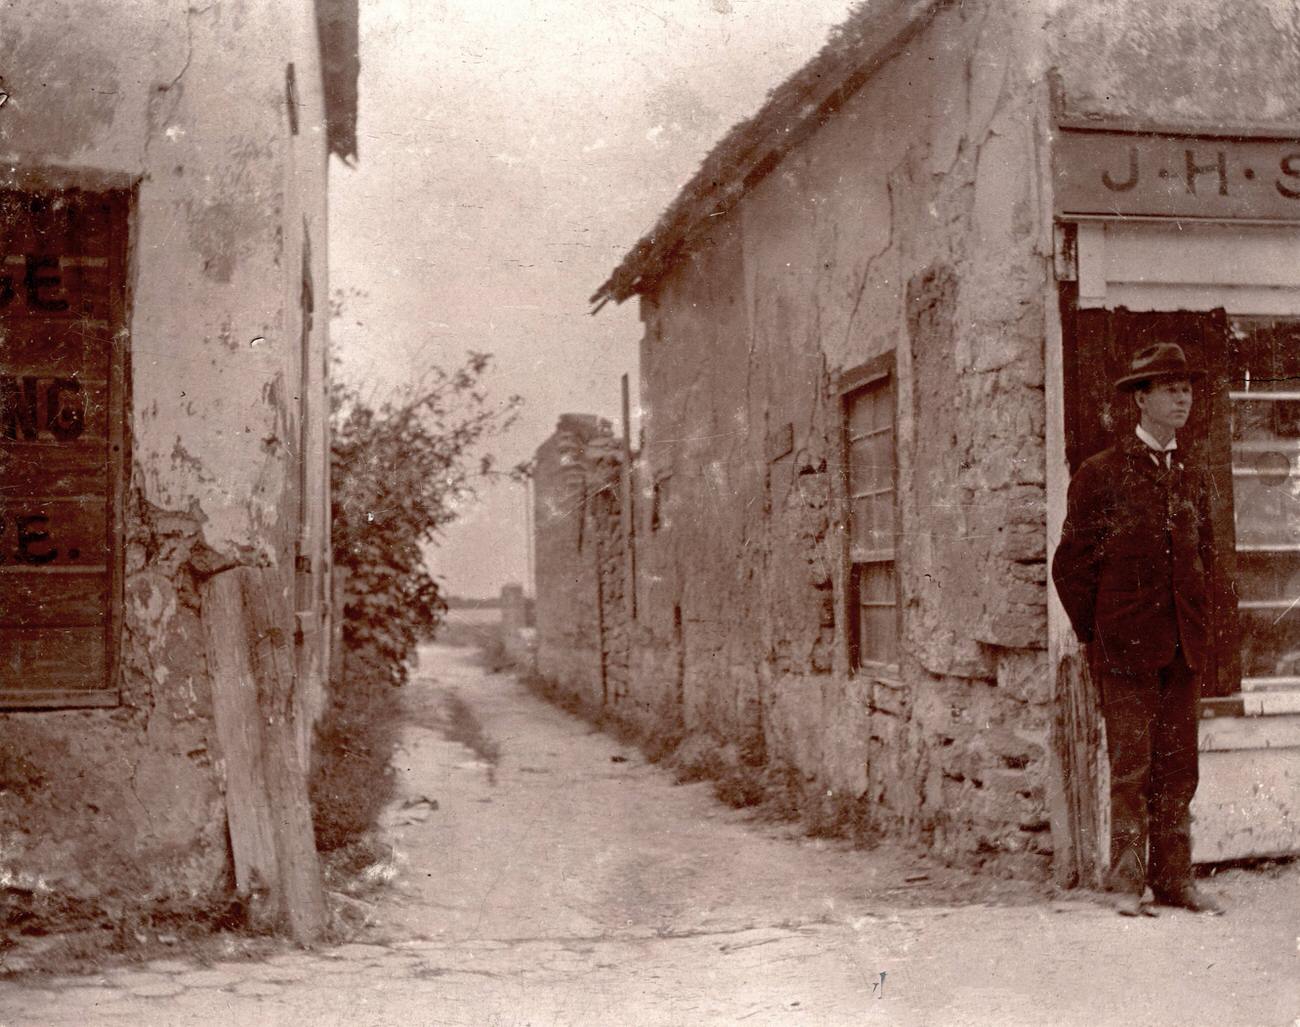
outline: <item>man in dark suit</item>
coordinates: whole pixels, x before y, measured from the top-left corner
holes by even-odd
[[[1137,430],[1085,462],[1071,481],[1062,538],[1054,556],[1052,574],[1061,601],[1079,639],[1088,645],[1089,664],[1100,693],[1106,727],[1111,775],[1111,860],[1108,883],[1121,915],[1156,914],[1141,898],[1148,883],[1158,903],[1211,913],[1223,912],[1215,900],[1197,889],[1192,878],[1189,807],[1197,785],[1199,674],[1207,660],[1208,572],[1214,554],[1206,475],[1190,454],[1178,449],[1175,433],[1186,424],[1192,406],[1192,381],[1202,374],[1189,368],[1181,347],[1166,341],[1140,351],[1115,388],[1133,394],[1140,415]]]

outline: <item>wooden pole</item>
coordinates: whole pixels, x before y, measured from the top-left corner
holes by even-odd
[[[622,462],[622,503],[621,514],[625,551],[625,576],[624,589],[627,605],[627,635],[629,647],[629,667],[632,626],[637,614],[636,577],[635,480],[630,424],[630,393],[629,376],[625,373],[621,379],[623,457]]]
[[[294,719],[296,678],[293,648],[294,614],[278,573],[271,568],[249,568],[244,577],[244,601],[264,729],[266,777],[280,872],[280,910],[294,939],[303,944],[315,943],[324,934],[326,913],[307,788],[307,770],[299,754]]]

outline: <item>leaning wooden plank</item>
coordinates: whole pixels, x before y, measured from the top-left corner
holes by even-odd
[[[287,591],[279,572],[271,568],[248,568],[238,571],[243,577],[243,596],[253,668],[263,720],[266,783],[271,805],[272,823],[278,856],[280,908],[292,935],[301,944],[311,944],[323,936],[326,925],[326,909],[310,811],[306,769],[299,757],[294,716],[295,670],[293,656],[293,614]]]
[[[278,883],[279,870],[271,818],[271,807],[265,779],[262,719],[247,639],[241,571],[233,569],[210,578],[201,589],[202,614],[216,731],[224,768],[226,809],[233,857],[237,892],[246,899],[264,895]]]
[[[1054,819],[1063,825],[1066,853],[1056,868],[1057,882],[1064,886],[1092,887],[1097,884],[1104,864],[1099,842],[1100,799],[1105,793],[1100,784],[1098,754],[1101,747],[1101,721],[1093,684],[1086,663],[1081,654],[1073,651],[1063,658],[1059,667],[1053,728],[1056,750],[1060,754],[1062,791],[1060,801],[1065,808],[1052,811]]]

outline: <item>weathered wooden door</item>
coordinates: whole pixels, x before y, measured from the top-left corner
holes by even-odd
[[[121,613],[122,573],[121,517],[126,465],[125,423],[127,342],[126,265],[129,194],[124,191],[93,193],[73,189],[54,191],[0,190],[0,706],[106,705],[116,701],[115,653]]]

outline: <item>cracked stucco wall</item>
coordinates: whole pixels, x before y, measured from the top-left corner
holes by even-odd
[[[946,8],[813,135],[712,226],[643,302],[642,385],[645,477],[666,483],[666,530],[638,521],[638,617],[632,688],[661,705],[679,693],[686,729],[793,771],[804,783],[805,803],[858,808],[881,831],[927,844],[945,857],[1039,874],[1050,860],[1047,801],[1050,688],[1046,665],[1043,339],[1050,266],[1050,225],[1037,184],[1045,145],[1046,77],[1023,5],[988,0]],[[848,670],[836,375],[892,350],[896,363],[903,656],[897,681]],[[791,452],[769,459],[767,440],[790,425]]]
[[[1063,115],[1072,118],[1129,118],[1149,124],[1180,125],[1277,126],[1287,131],[1294,129],[1300,105],[1300,8],[1289,0],[1237,0],[1233,4],[1187,3],[1180,0],[1098,0],[1085,4],[1041,0],[1051,64],[1059,77]]]
[[[97,904],[154,899],[206,901],[224,886],[227,855],[219,762],[203,648],[197,588],[206,575],[241,562],[279,566],[290,588],[299,535],[319,581],[326,566],[326,156],[315,26],[310,5],[230,1],[124,4],[114,0],[49,0],[39,4],[0,3],[0,67],[9,99],[0,110],[0,161],[23,176],[94,188],[104,180],[135,183],[129,278],[130,466],[125,514],[125,603],[119,707],[98,711],[18,712],[0,715],[0,872],[10,884]],[[318,702],[319,660],[309,668],[299,700],[308,723]],[[286,105],[286,64],[294,62],[300,132],[292,136]],[[310,280],[316,315],[305,325],[304,276]]]

